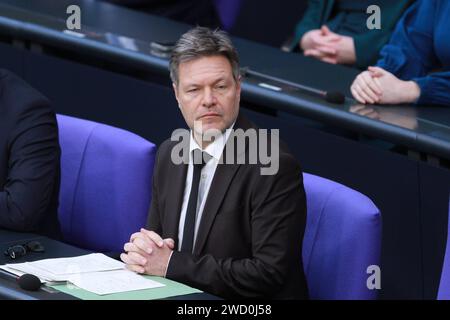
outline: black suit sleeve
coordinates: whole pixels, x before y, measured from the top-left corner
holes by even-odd
[[[167,277],[187,284],[213,294],[227,298],[273,296],[285,285],[292,272],[292,265],[301,268],[301,246],[306,218],[306,207],[305,196],[302,184],[300,167],[292,156],[283,153],[280,157],[280,168],[278,174],[271,176],[264,176],[258,175],[251,183],[253,184],[251,221],[252,257],[241,259],[234,257],[220,259],[210,255],[196,256],[174,251],[167,272]],[[233,237],[233,233],[226,236]]]
[[[59,173],[60,152],[56,119],[55,115],[46,99],[38,97],[34,99],[26,99],[16,98],[25,105],[17,105],[14,110],[21,110],[14,113],[12,130],[8,140],[8,170],[6,182],[0,191],[0,227],[20,231],[34,231],[38,229],[38,225],[45,215],[54,190],[59,187],[56,177]]]

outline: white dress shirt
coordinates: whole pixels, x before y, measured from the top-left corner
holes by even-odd
[[[226,143],[231,133],[232,128],[234,127],[234,122],[231,127],[227,129],[225,133],[210,144],[203,150],[197,143],[193,137],[192,129],[190,136],[189,161],[187,173],[182,205],[178,231],[178,250],[181,249],[187,208],[190,194],[193,176],[193,163],[192,150],[199,149],[208,154],[212,157],[204,166],[201,171],[197,203],[197,208],[194,235],[194,248],[198,230],[200,224],[204,207],[215,172],[223,152]]]

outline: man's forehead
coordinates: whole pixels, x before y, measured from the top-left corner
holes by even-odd
[[[212,56],[203,56],[185,61],[180,62],[179,69],[202,68],[210,69],[211,68],[218,68],[231,69],[231,64],[227,58],[221,55],[214,55]]]
[[[209,80],[216,80],[220,78],[225,79],[229,78],[232,74],[232,69],[230,64],[226,58],[221,59],[222,57],[218,56],[219,59],[207,57],[204,57],[180,63],[179,68],[179,74],[180,82],[186,83],[207,78]]]

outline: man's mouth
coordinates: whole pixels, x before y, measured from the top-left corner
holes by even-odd
[[[211,117],[219,117],[220,115],[216,113],[208,113],[206,114],[201,116],[200,119]]]

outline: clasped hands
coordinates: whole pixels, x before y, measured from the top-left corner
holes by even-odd
[[[412,81],[403,81],[391,73],[379,67],[369,67],[368,70],[364,71],[357,76],[351,87],[352,94],[357,101],[363,104],[376,104],[391,104],[414,103],[420,96],[420,88],[416,82]],[[356,60],[354,41],[352,37],[344,36],[330,31],[328,27],[324,25],[320,29],[312,30],[304,34],[300,42],[300,46],[303,50],[305,56],[310,56],[318,59],[322,61],[334,64],[354,64]]]
[[[420,96],[420,88],[416,82],[412,81],[404,81],[396,77],[396,76],[380,67],[368,67],[368,70],[364,71],[357,76],[351,86],[351,91],[354,98],[359,102],[363,104],[371,103],[372,104],[392,104],[415,103]]]
[[[162,239],[161,236],[154,232],[141,228],[139,232],[132,234],[129,242],[124,245],[124,251],[126,252],[120,255],[121,260],[125,263],[127,268],[130,270],[138,273],[159,276],[165,276],[169,260],[175,245],[174,240],[170,238]]]
[[[303,51],[305,56],[313,57],[327,63],[338,64],[354,64],[356,61],[355,47],[353,37],[345,36],[330,31],[328,27],[324,25],[319,29],[312,30],[304,34],[299,44]]]

